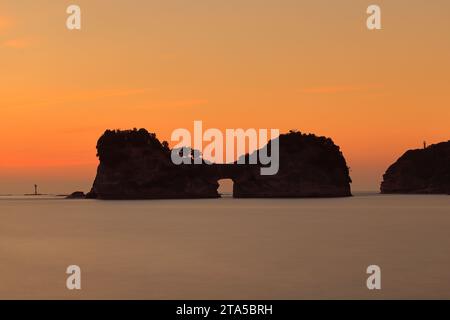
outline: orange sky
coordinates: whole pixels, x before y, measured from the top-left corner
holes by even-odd
[[[450,36],[450,2],[446,0],[421,1],[417,0],[377,1],[382,9],[383,31],[370,31],[365,28],[366,8],[373,2],[360,0],[269,0],[123,1],[79,0],[75,1],[24,0],[0,2],[0,194],[32,192],[34,182],[40,184],[42,192],[65,193],[80,189],[87,192],[94,178],[97,162],[94,145],[104,129],[143,127],[168,140],[173,129],[184,127],[191,128],[194,120],[202,120],[205,127],[224,128],[278,128],[283,132],[293,129],[329,136],[341,147],[351,169],[354,190],[376,190],[386,167],[407,149],[421,147],[423,140],[433,143],[450,139]],[[66,7],[73,3],[80,5],[82,12],[82,31],[70,31],[65,28]]]

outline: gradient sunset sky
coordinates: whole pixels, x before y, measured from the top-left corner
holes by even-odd
[[[34,182],[46,193],[66,193],[77,190],[89,191],[98,164],[95,147],[98,137],[108,128],[145,128],[156,133],[161,140],[170,140],[171,131],[178,128],[192,128],[194,120],[202,120],[206,128],[277,128],[284,132],[293,129],[331,137],[341,148],[351,169],[354,190],[377,190],[386,167],[408,149],[421,147],[424,140],[429,144],[450,140],[450,0],[397,0],[393,1],[333,0],[169,0],[165,1],[111,0],[78,0],[74,1],[32,0],[11,1],[0,0],[0,194],[32,192]],[[381,5],[383,31],[369,31],[366,27],[366,8],[373,3]],[[82,31],[66,30],[66,7],[76,3],[82,8]]]

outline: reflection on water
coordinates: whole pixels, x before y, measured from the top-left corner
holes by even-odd
[[[56,197],[0,197],[0,298],[88,298],[187,299],[246,299],[357,298],[450,298],[450,256],[447,251],[450,244],[450,196],[416,196],[380,195],[363,193],[351,198],[329,199],[252,199],[240,200],[228,198],[206,200],[120,201],[66,200]],[[73,263],[82,268],[82,290],[78,292],[65,290],[66,267]],[[367,265],[376,264],[382,267],[382,290],[378,292],[368,291],[365,286]]]

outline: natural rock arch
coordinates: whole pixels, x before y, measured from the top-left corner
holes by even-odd
[[[173,165],[170,156],[171,151],[165,142],[161,143],[156,136],[144,129],[123,131],[117,130],[107,130],[97,142],[97,152],[100,162],[92,189],[87,197],[102,199],[137,199],[218,198],[218,179],[232,179],[234,183],[233,195],[235,198],[342,197],[351,196],[349,170],[339,147],[335,145],[331,139],[292,131],[279,137],[280,168],[277,174],[272,176],[264,176],[260,174],[261,164],[248,165],[228,164]],[[271,142],[266,146],[270,148]]]

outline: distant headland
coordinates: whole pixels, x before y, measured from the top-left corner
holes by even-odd
[[[386,194],[450,194],[450,141],[432,145],[427,147],[425,143],[423,149],[409,150],[404,154],[393,164],[388,169],[384,175],[381,185],[381,193]]]
[[[149,133],[146,129],[132,130],[107,130],[99,139],[97,145],[97,155],[100,161],[93,187],[85,197],[99,199],[169,199],[214,198],[220,197],[218,179],[233,179],[233,198],[283,198],[306,197],[346,197],[351,196],[349,169],[340,148],[329,138],[292,131],[278,137],[280,161],[280,166],[277,174],[270,176],[260,175],[261,163],[241,165],[236,163],[224,164],[212,164],[202,159],[201,165],[173,164],[171,160],[171,152],[167,142],[160,142],[154,133]],[[270,152],[272,140],[264,147]],[[73,198],[82,196],[78,193]]]

